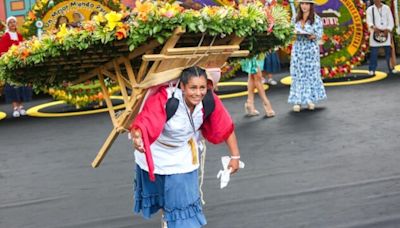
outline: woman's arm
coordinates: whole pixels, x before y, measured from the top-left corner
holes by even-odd
[[[314,22],[315,29],[315,33],[316,39],[317,41],[321,40],[323,33],[323,25],[322,21],[320,17],[316,17],[315,24]]]
[[[234,173],[238,171],[239,167],[240,154],[239,150],[236,136],[234,130],[225,142],[227,145],[230,152],[231,158],[228,168],[231,168],[232,170],[233,171],[230,173]]]
[[[312,26],[312,30],[313,30],[312,34],[308,36],[309,41],[310,40],[317,41],[317,42],[322,38],[323,32],[323,28],[322,19],[321,21],[320,17],[316,16],[315,19],[314,24]]]

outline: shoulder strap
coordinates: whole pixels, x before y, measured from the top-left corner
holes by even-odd
[[[206,94],[202,102],[203,103],[204,113],[204,118],[202,119],[205,119],[214,111],[215,107],[215,103],[213,95],[212,89],[208,89]]]
[[[178,108],[179,104],[179,99],[178,99],[174,97],[175,93],[175,90],[172,94],[172,96],[167,100],[166,107],[166,117],[167,115],[166,121],[168,121],[176,112]]]
[[[373,18],[373,24],[375,27],[375,6],[372,6],[372,12],[373,16],[372,14]]]

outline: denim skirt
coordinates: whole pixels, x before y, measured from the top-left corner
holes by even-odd
[[[134,182],[134,213],[142,213],[143,217],[148,219],[160,209],[163,209],[163,219],[167,222],[168,228],[199,228],[206,224],[206,220],[202,210],[199,190],[198,175],[198,170],[193,171],[188,173],[168,175],[155,175],[156,179],[154,183],[149,180],[148,173],[136,165],[136,178]]]

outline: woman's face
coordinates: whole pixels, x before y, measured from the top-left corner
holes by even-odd
[[[76,22],[80,22],[81,20],[81,18],[79,14],[78,13],[74,13],[73,16],[74,21]]]
[[[64,24],[68,24],[68,19],[67,18],[63,16],[63,17],[60,18],[59,23],[60,25]]]
[[[311,4],[309,3],[300,3],[300,6],[303,13],[305,13],[310,12]]]
[[[193,107],[199,104],[203,99],[207,91],[207,79],[204,77],[199,77],[195,76],[190,78],[187,84],[185,86],[182,82],[181,85],[181,89],[183,93],[186,103],[189,107]]]
[[[12,20],[9,21],[7,25],[9,30],[13,32],[15,32],[17,28],[17,23],[16,21],[12,19]]]

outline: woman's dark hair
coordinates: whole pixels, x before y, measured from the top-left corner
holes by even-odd
[[[98,15],[100,13],[98,11],[94,11],[90,14],[89,19],[90,20],[92,20],[94,16]]]
[[[59,16],[57,19],[55,26],[56,29],[57,27],[57,29],[61,26],[60,21],[62,18],[65,18],[67,22],[66,25],[68,25],[69,21],[69,19],[65,16]]]
[[[190,67],[183,70],[180,77],[180,82],[184,84],[185,85],[187,85],[190,79],[190,78],[195,77],[203,77],[206,79],[207,79],[206,72],[205,70],[199,67],[195,66],[191,67]]]
[[[310,4],[310,12],[308,16],[307,21],[310,21],[311,26],[313,24],[314,24],[315,17],[314,4],[310,3],[307,4]],[[303,3],[300,3],[298,9],[297,15],[296,18],[296,22],[297,22],[303,19],[303,11],[301,9],[301,4]]]

